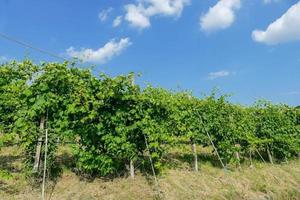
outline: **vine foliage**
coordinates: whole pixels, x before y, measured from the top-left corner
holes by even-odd
[[[157,171],[161,170],[164,164],[163,159],[169,148],[183,142],[187,142],[204,146],[209,146],[213,142],[223,162],[227,164],[239,162],[253,152],[258,151],[264,156],[270,155],[280,162],[296,156],[300,150],[300,109],[284,105],[279,105],[264,101],[260,101],[252,106],[243,106],[230,103],[226,95],[217,95],[215,91],[211,95],[201,98],[197,97],[188,92],[173,92],[160,88],[156,88],[149,86],[142,88],[134,83],[134,74],[122,75],[115,77],[109,77],[104,74],[94,75],[87,69],[76,68],[74,63],[49,63],[35,64],[29,61],[7,63],[0,66],[0,145],[19,143],[24,149],[27,167],[32,168],[34,164],[38,141],[44,141],[44,128],[49,130],[48,169],[55,167],[57,149],[59,143],[72,142],[76,168],[82,173],[93,174],[104,176],[118,173],[126,170],[126,166],[131,162],[136,163],[147,163],[147,155],[151,157]],[[150,145],[147,149],[146,141]],[[241,156],[236,158],[237,153]],[[207,133],[212,137],[209,139]]]

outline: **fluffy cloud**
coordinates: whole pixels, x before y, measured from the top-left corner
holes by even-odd
[[[80,59],[85,62],[90,62],[103,64],[110,60],[113,57],[118,55],[123,51],[129,46],[132,44],[129,38],[123,38],[118,41],[114,40],[114,39],[105,44],[104,46],[96,50],[90,49],[82,49],[78,51],[77,51],[72,47],[66,50],[67,54],[72,57],[74,57]]]
[[[235,73],[226,70],[222,70],[222,71],[213,72],[209,73],[207,78],[208,80],[212,80],[223,77],[229,76],[234,74]]]
[[[200,17],[200,23],[201,29],[207,32],[211,32],[216,31],[221,29],[225,29],[232,25],[235,20],[235,11],[237,11],[240,7],[240,0],[220,0],[215,6],[211,7],[210,8],[208,12]]]
[[[118,16],[114,19],[113,23],[113,27],[118,27],[122,22],[122,16]]]
[[[275,21],[269,25],[265,31],[261,30],[254,30],[252,33],[252,37],[255,41],[271,45],[288,42],[291,41],[300,40],[300,1],[294,5],[290,8],[289,7],[288,11]]]
[[[110,13],[112,12],[113,8],[109,8],[104,10],[103,10],[98,14],[98,18],[99,18],[101,22],[105,22],[107,19]]]
[[[131,26],[141,29],[143,29],[147,28],[151,26],[150,18],[157,15],[172,17],[178,17],[180,16],[182,12],[184,7],[189,4],[190,0],[139,0],[137,4],[129,4],[125,6],[126,13],[125,18],[125,20],[129,22]]]

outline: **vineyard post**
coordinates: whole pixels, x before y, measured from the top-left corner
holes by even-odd
[[[42,116],[40,120],[40,124],[39,131],[40,129],[39,136],[36,147],[36,151],[34,163],[33,170],[33,172],[37,172],[39,171],[40,161],[41,152],[42,142],[42,134],[44,129],[45,121],[45,116]]]
[[[267,147],[267,152],[270,163],[273,164],[273,161],[271,153],[269,149],[269,147]]]
[[[192,145],[192,149],[194,156],[194,169],[197,173],[198,171],[198,162],[197,149],[196,144],[193,140]]]
[[[239,151],[236,151],[235,154],[238,164],[238,167],[241,168],[240,157]],[[240,145],[238,144],[234,145],[238,148],[240,148]]]
[[[238,167],[241,168],[240,157],[238,150],[237,152],[236,150],[235,155],[238,163]]]
[[[198,160],[197,149],[196,144],[194,139],[190,140],[192,141],[192,150],[194,157],[194,169],[197,173],[198,171]],[[191,98],[191,95],[188,95],[188,99],[191,100],[192,96]]]
[[[133,162],[132,158],[130,158],[130,164],[129,162],[130,167],[129,165],[130,176],[133,180],[135,176],[134,167],[134,160]],[[132,77],[131,84],[133,88],[135,85],[134,77],[133,79]]]
[[[135,176],[134,167],[134,163],[132,159],[130,159],[130,167],[129,165],[130,169],[130,176],[133,180]]]
[[[47,163],[47,158],[48,142],[48,129],[46,129],[45,132],[45,143],[44,162],[43,176],[42,189],[42,200],[45,200],[45,181],[46,177]]]
[[[289,163],[287,157],[285,155],[285,161],[287,165]]]
[[[252,157],[252,150],[249,151],[250,164],[250,168],[254,167],[253,166]]]

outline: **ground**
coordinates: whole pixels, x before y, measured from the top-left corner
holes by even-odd
[[[155,199],[179,200],[196,199],[250,199],[257,200],[278,199],[287,200],[291,199],[296,200],[300,199],[300,160],[295,160],[285,163],[270,165],[272,164],[255,161],[253,167],[249,167],[248,163],[243,164],[241,169],[237,168],[226,171],[206,159],[204,155],[199,155],[200,159],[199,163],[200,167],[200,172],[194,172],[191,167],[188,159],[180,159],[184,157],[173,156],[169,158],[175,164],[170,166],[158,177],[159,183],[159,188],[154,183],[153,178],[150,174],[146,175],[138,171],[134,179],[122,176],[111,179],[96,178],[92,180],[78,176],[70,170],[64,169],[62,175],[58,178],[56,182],[50,181],[47,182],[46,199],[59,200],[66,199],[75,200],[79,199],[84,200],[105,199],[109,200],[140,199],[146,200]],[[22,160],[20,149],[15,147],[1,148],[0,157],[0,200],[7,200],[16,199],[25,200],[40,199],[41,195],[41,190],[39,185],[33,185],[25,176],[22,170],[21,160]],[[62,149],[60,155],[66,155],[65,149]]]

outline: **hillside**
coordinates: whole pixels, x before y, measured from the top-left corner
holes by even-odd
[[[254,167],[249,167],[246,163],[242,165],[242,169],[235,168],[225,171],[217,166],[213,166],[209,160],[200,159],[200,172],[193,172],[187,159],[183,160],[173,155],[170,159],[177,169],[170,166],[159,176],[160,194],[160,199],[249,199],[281,199],[285,200],[292,199],[300,199],[300,160],[291,161],[287,164],[264,164],[260,162],[254,162]],[[128,177],[122,176],[111,179],[96,178],[92,180],[79,176],[65,168],[63,172],[56,182],[52,181],[48,182],[48,186],[46,191],[47,199],[57,200],[66,199],[78,200],[107,199],[141,199],[145,200],[152,199],[158,199],[157,191],[151,175],[143,173],[138,171],[134,180]],[[40,185],[32,185],[22,172],[20,162],[22,159],[21,153],[18,148],[12,147],[1,149],[0,160],[0,168],[1,172],[0,179],[0,195],[2,200],[21,199],[23,200],[40,199]],[[62,165],[67,165],[71,162],[67,148],[61,148],[58,157]],[[204,157],[204,153],[200,150],[199,158]]]

